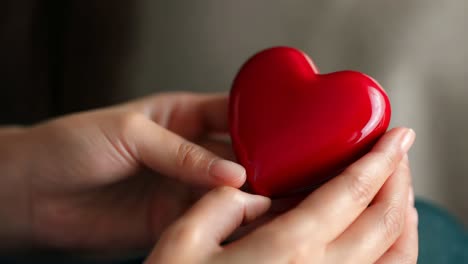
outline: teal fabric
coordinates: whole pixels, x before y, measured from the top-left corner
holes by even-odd
[[[443,209],[424,200],[416,199],[416,206],[419,216],[419,258],[418,263],[423,264],[468,264],[468,234],[466,228],[461,225],[456,219]],[[30,261],[22,262],[21,263],[91,263],[75,259],[70,259],[59,257],[53,257],[40,261],[36,258]],[[105,264],[134,264],[143,262],[143,257],[140,258],[113,263],[106,262]],[[0,264],[19,263],[18,261],[13,261],[5,259],[0,259]]]
[[[425,264],[468,264],[468,234],[466,228],[461,225],[456,219],[443,209],[423,200],[417,200],[416,205],[419,215],[419,258],[418,263]]]

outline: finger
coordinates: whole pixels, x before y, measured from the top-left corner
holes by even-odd
[[[410,185],[409,196],[409,203],[413,208],[415,204],[415,197],[413,185],[413,179],[410,170],[410,180],[409,187]],[[404,158],[404,160],[408,163],[408,167],[410,167],[409,164],[410,164],[409,159],[407,153]]]
[[[221,158],[209,151],[195,144],[194,144],[149,120],[145,116],[137,115],[132,117],[127,126],[124,137],[125,144],[136,160],[140,161],[145,165],[154,170],[162,174],[174,177],[182,181],[210,187],[222,185],[227,185],[235,187],[240,187],[245,181],[246,176],[245,169],[240,165],[230,161]]]
[[[182,92],[172,93],[160,94],[135,102],[133,105],[137,110],[146,114],[151,119],[165,128],[190,140],[195,139],[205,133],[218,132],[228,132],[228,95],[219,93],[201,94]]]
[[[329,263],[333,263],[341,259],[352,259],[357,263],[373,263],[382,256],[399,237],[403,229],[405,221],[405,215],[409,200],[409,171],[407,162],[403,159],[398,168],[387,181],[382,188],[371,206],[363,212],[351,226],[328,247],[327,255],[331,258]]]
[[[164,234],[149,258],[161,261],[160,263],[168,263],[161,260],[170,259],[175,263],[194,263],[199,258],[218,252],[222,249],[220,243],[241,224],[249,222],[253,220],[267,211],[270,205],[270,200],[262,196],[248,194],[233,188],[227,187],[220,187],[210,192],[206,195],[198,202],[183,216],[168,229]],[[177,255],[177,261],[175,261],[173,255]]]
[[[416,210],[414,207],[414,192],[412,186],[412,181],[410,178],[410,188],[408,198],[408,202],[405,223],[404,229],[401,236],[398,239],[390,248],[376,263],[379,264],[404,263],[416,263],[418,255],[418,228],[417,230],[418,215]],[[407,159],[407,155],[405,158]]]
[[[412,206],[408,205],[407,210],[404,230],[402,234],[395,243],[376,263],[379,264],[417,263],[418,253],[418,231],[417,226],[418,218],[416,209]]]
[[[405,154],[400,162],[400,163],[394,173],[387,180],[382,188],[377,194],[371,204],[371,206],[377,203],[380,203],[392,195],[396,195],[391,193],[392,191],[388,186],[398,178],[394,176],[398,173],[400,173],[397,175],[404,175],[404,179],[406,183],[407,191],[408,195],[406,196],[407,200],[407,201],[411,201],[410,193],[411,185],[411,172],[409,166],[408,154]]]
[[[414,140],[414,131],[402,128],[396,128],[386,133],[379,141],[370,152],[348,167],[344,172],[316,190],[294,209],[290,211],[283,216],[290,223],[289,227],[300,235],[301,233],[308,232],[324,239],[328,242],[332,241],[348,227],[367,207],[387,179],[395,170],[404,154],[407,152]],[[280,218],[279,223],[284,222]],[[306,222],[304,219],[310,219]],[[324,226],[328,228],[321,228]]]
[[[239,228],[229,237],[229,241],[237,240],[245,236],[274,219],[278,217],[287,211],[290,210],[299,204],[305,197],[303,194],[299,194],[299,195],[271,200],[271,205],[268,211],[260,217],[253,222],[248,225],[243,226]]]

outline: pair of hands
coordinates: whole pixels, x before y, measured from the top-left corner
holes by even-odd
[[[245,183],[245,169],[230,160],[234,159],[230,144],[221,137],[227,132],[227,97],[222,95],[200,95],[175,93],[155,96],[113,107],[64,117],[28,128],[8,129],[0,130],[0,169],[3,173],[1,187],[0,216],[5,222],[0,229],[0,236],[9,238],[6,246],[41,248],[52,248],[87,253],[144,251],[157,243],[147,259],[147,263],[290,263],[345,263],[415,263],[417,255],[417,216],[414,206],[407,152],[414,140],[414,134],[410,129],[400,128],[389,131],[370,152],[339,175],[308,196],[292,209],[272,218],[270,209],[272,202],[268,198],[245,193],[238,189]],[[226,245],[221,244],[243,224],[252,231],[237,234],[238,239]]]

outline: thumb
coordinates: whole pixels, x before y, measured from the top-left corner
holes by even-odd
[[[211,187],[225,185],[235,187],[239,187],[244,184],[246,177],[246,171],[241,165],[221,158],[209,151],[203,148],[162,127],[148,119],[141,117],[141,120],[135,122],[136,124],[131,126],[126,138],[128,147],[130,145],[137,159],[142,162],[148,167],[165,175],[176,178],[182,181]]]
[[[207,194],[165,232],[149,257],[146,263],[193,263],[221,250],[220,243],[225,239],[238,227],[243,223],[250,222],[266,212],[270,206],[270,199],[257,195],[248,194],[234,188],[228,187],[220,187],[213,190]]]

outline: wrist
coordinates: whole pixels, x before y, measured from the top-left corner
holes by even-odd
[[[26,171],[28,164],[27,157],[25,129],[17,127],[10,127],[8,128],[0,128],[0,223],[0,251],[26,249],[30,247],[31,240],[30,223],[31,218],[29,210],[30,206],[29,183]]]

